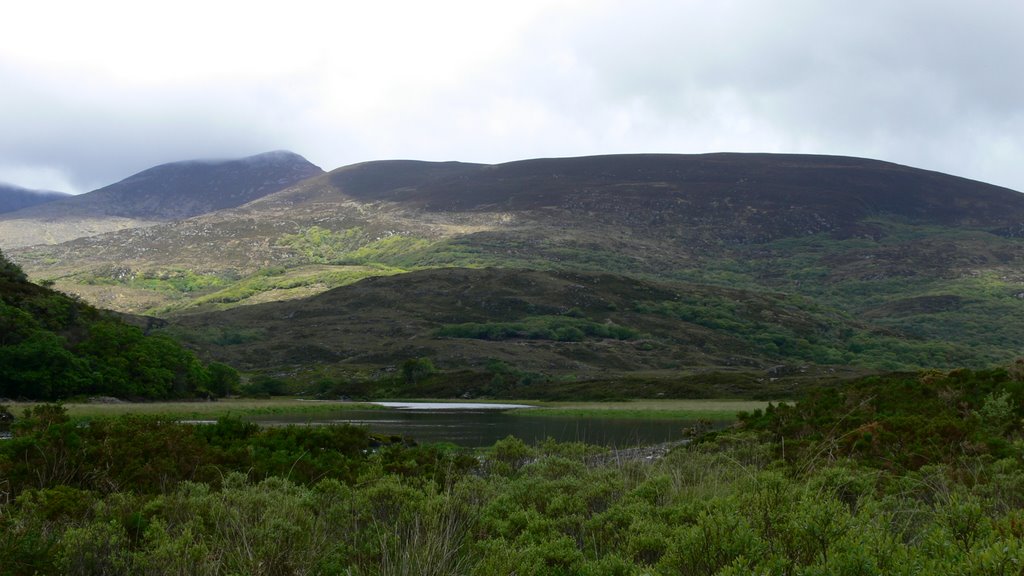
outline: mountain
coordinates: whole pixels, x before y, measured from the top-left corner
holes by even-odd
[[[290,364],[303,357],[284,325],[269,330],[273,313],[246,305],[294,299],[294,319],[320,306],[317,295],[338,287],[342,299],[372,288],[400,294],[393,303],[367,309],[364,324],[379,316],[398,341],[418,343],[396,353],[382,335],[365,351],[339,344],[331,354],[309,347],[310,363],[363,370],[384,369],[406,355],[428,354],[446,366],[460,365],[452,350],[468,350],[466,366],[478,366],[490,354],[551,375],[570,376],[576,371],[620,374],[674,365],[664,358],[682,357],[695,368],[746,366],[757,373],[779,365],[857,366],[874,369],[990,365],[1012,360],[1024,335],[1024,196],[1015,191],[957,177],[874,160],[828,156],[755,154],[629,155],[530,160],[496,165],[385,160],[342,167],[241,205],[178,221],[12,252],[33,277],[55,280],[57,286],[104,307],[181,319],[181,330],[199,330],[198,342],[266,336],[265,344],[203,348],[214,359],[240,359],[253,346],[252,370]],[[701,294],[697,300],[655,299],[640,312],[628,296],[608,294],[619,310],[612,317],[590,312],[568,321],[560,313],[475,319],[451,308],[448,321],[416,315],[435,298],[431,287],[404,293],[398,288],[420,277],[439,287],[445,275],[474,282],[465,269],[519,270],[483,284],[495,292],[521,274],[546,274],[538,286],[555,286],[562,274],[606,275],[617,283],[643,282],[675,294]],[[606,320],[652,338],[642,343],[668,351],[662,359],[641,362],[634,352],[617,351],[624,364],[544,362],[539,349],[574,345],[507,337],[486,345],[440,334],[448,325],[526,323],[496,330],[594,335]],[[659,327],[664,322],[686,322],[714,332],[692,347],[666,343],[688,338]],[[345,333],[347,320],[363,313],[352,310],[315,319],[329,333]],[[560,302],[559,290],[552,288],[536,298]],[[816,320],[795,321],[790,315],[802,310]],[[487,328],[467,326],[466,333],[489,333]],[[402,317],[420,329],[404,332]],[[405,310],[400,319],[388,310]]]
[[[68,194],[57,192],[25,189],[21,187],[0,183],[0,214],[15,211],[32,206],[67,198]]]
[[[335,190],[361,201],[389,201],[442,212],[518,211],[557,208],[614,215],[623,209],[644,210],[670,220],[697,223],[711,219],[741,220],[746,225],[734,240],[759,241],[826,230],[837,231],[870,215],[888,215],[923,223],[963,226],[1024,223],[1021,203],[1013,191],[951,176],[868,159],[828,156],[724,153],[699,155],[625,155],[519,161],[493,166],[455,163],[373,162],[335,170],[327,178]],[[302,191],[292,189],[275,198],[306,197]],[[781,211],[790,211],[791,217],[782,217]]]
[[[88,193],[2,215],[0,219],[0,234],[6,248],[44,244],[51,244],[112,231],[152,225],[156,223],[177,220],[241,205],[324,172],[300,156],[291,152],[277,151],[235,160],[198,160],[170,163],[151,168],[116,183]]]

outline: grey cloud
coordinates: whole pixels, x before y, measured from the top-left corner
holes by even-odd
[[[0,60],[4,89],[0,94],[0,165],[57,167],[80,191],[109,183],[158,163],[197,157],[235,157],[271,149],[290,148],[327,169],[354,162],[389,157],[496,162],[533,157],[628,152],[780,151],[868,156],[966,176],[1024,190],[1024,171],[1018,158],[1024,150],[1024,76],[1016,70],[1024,59],[1024,4],[1016,0],[987,0],[971,3],[936,0],[866,1],[811,0],[684,2],[656,0],[568,3],[538,18],[510,50],[455,74],[443,59],[428,62],[388,60],[392,77],[422,78],[422,66],[434,67],[429,77],[453,79],[447,85],[425,89],[399,82],[365,113],[350,104],[345,113],[337,112],[344,95],[374,86],[347,85],[345,76],[330,78],[341,91],[320,91],[317,64],[278,82],[216,78],[205,84],[156,89],[103,87],[82,78],[45,79]],[[345,58],[374,59],[370,47],[365,52],[337,57],[330,69],[345,69]]]
[[[167,93],[157,90],[127,94],[114,91],[77,95],[63,87],[57,90],[41,85],[38,79],[4,69],[5,89],[0,98],[1,109],[20,112],[1,113],[5,129],[0,134],[0,157],[5,165],[25,168],[44,167],[61,172],[78,193],[104,186],[160,163],[197,158],[236,157],[299,144],[287,137],[280,125],[259,121],[265,112],[263,103],[254,108],[246,105],[254,96],[248,91],[187,90],[175,93]]]
[[[745,118],[763,130],[775,131],[777,140],[798,148],[803,141],[817,148],[793,151],[874,155],[955,172],[983,165],[976,156],[988,154],[985,142],[1002,134],[1019,134],[1024,77],[1015,70],[1024,58],[1024,44],[1018,31],[1024,22],[1024,3],[1003,1],[977,3],[935,2],[755,2],[671,3],[648,1],[623,4],[578,23],[579,28],[561,33],[579,38],[574,54],[601,93],[594,101],[642,102],[662,131],[729,131],[729,125]],[[1015,175],[1017,187],[1024,185],[1024,175]]]

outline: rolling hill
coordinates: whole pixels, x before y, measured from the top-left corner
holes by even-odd
[[[212,358],[235,361],[252,370],[292,369],[301,364],[372,372],[418,356],[433,357],[443,368],[476,370],[495,359],[552,377],[746,367],[760,375],[778,365],[855,366],[874,369],[992,365],[1013,359],[1024,336],[1024,196],[1015,191],[957,177],[874,160],[827,156],[752,154],[632,155],[530,160],[496,165],[407,161],[368,162],[336,169],[243,204],[190,218],[13,252],[29,273],[105,307],[172,318],[175,331],[197,331],[192,343]],[[554,306],[541,313],[482,315],[437,292],[452,283],[468,282],[496,295],[517,286],[510,298]],[[616,304],[614,315],[583,307],[569,315],[564,297],[565,275],[610,279],[601,299]],[[626,287],[633,282],[682,297],[639,300]],[[607,320],[633,334],[630,338],[599,337]],[[531,333],[583,335],[583,340],[529,337]],[[524,274],[535,282],[527,287],[513,281]],[[365,329],[363,343],[348,322]]]
[[[746,390],[778,391],[777,376],[788,381],[836,378],[836,370],[815,365],[850,365],[882,353],[885,346],[902,346],[902,342],[854,319],[797,296],[754,292],[676,282],[656,282],[609,274],[498,269],[444,268],[371,278],[305,299],[237,307],[224,311],[182,315],[171,319],[167,330],[206,355],[250,372],[284,372],[305,377],[378,378],[411,359],[426,358],[447,372],[444,389],[418,390],[416,394],[515,396],[531,385],[545,388],[528,392],[533,398],[551,394],[554,380],[563,385],[601,380],[617,395],[627,394],[621,384],[654,386],[650,394],[666,391],[658,386],[707,376],[708,372],[729,373],[728,384]],[[799,366],[779,366],[785,361],[798,362]],[[462,374],[453,380],[451,371]]]

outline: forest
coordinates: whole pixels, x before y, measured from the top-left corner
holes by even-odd
[[[145,334],[142,328],[128,323],[111,313],[100,310],[66,294],[29,282],[23,271],[0,252],[0,398],[55,400],[79,396],[103,395],[127,399],[157,399],[222,396],[237,388],[240,378],[234,369],[222,363],[204,364],[170,337],[160,334]]]

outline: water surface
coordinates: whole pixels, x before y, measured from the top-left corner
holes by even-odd
[[[608,446],[625,447],[679,440],[683,437],[683,430],[693,425],[693,421],[676,419],[622,418],[599,416],[553,416],[531,415],[528,411],[512,414],[500,409],[463,404],[426,406],[418,403],[414,406],[403,403],[387,403],[390,408],[382,410],[344,410],[316,415],[304,414],[283,414],[253,416],[249,420],[264,425],[315,425],[348,424],[363,426],[376,433],[409,437],[421,443],[448,442],[467,447],[484,447],[509,436],[515,436],[530,444],[550,438],[560,441],[577,441]]]

